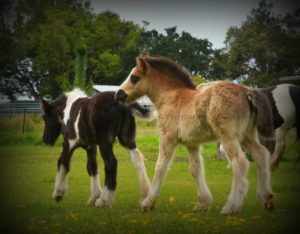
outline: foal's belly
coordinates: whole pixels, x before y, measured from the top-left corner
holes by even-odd
[[[207,142],[215,140],[216,138],[211,128],[207,123],[208,122],[200,121],[194,121],[190,120],[192,121],[184,121],[179,124],[178,129],[178,138],[180,142],[181,143],[185,145],[198,145],[198,144]]]

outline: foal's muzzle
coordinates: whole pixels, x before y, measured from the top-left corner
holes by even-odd
[[[128,95],[121,89],[122,90],[118,90],[115,97],[116,101],[124,103]]]

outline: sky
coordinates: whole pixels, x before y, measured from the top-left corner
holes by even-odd
[[[213,49],[225,47],[224,42],[228,28],[231,26],[240,26],[250,13],[252,8],[257,8],[260,0],[184,0],[150,0],[146,1],[142,0],[90,0],[95,13],[109,10],[119,14],[122,19],[131,21],[142,26],[144,21],[150,22],[148,29],[154,29],[163,34],[165,28],[176,26],[178,32],[184,31],[188,32],[193,36],[197,38],[206,39],[213,43]],[[283,15],[296,9],[300,8],[300,1],[292,0],[267,0],[266,3],[273,3],[275,13]]]

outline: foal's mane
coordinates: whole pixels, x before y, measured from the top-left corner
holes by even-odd
[[[52,104],[54,104],[56,106],[60,106],[64,107],[61,109],[64,109],[66,107],[67,103],[68,100],[69,104],[72,104],[76,99],[84,97],[87,97],[85,93],[80,89],[78,88],[76,88],[68,92],[66,92],[62,94],[55,99]]]
[[[177,79],[183,83],[187,88],[196,89],[196,85],[195,84],[192,80],[191,75],[188,71],[181,67],[171,59],[164,57],[152,57],[146,56],[148,57],[144,57],[145,59],[154,69],[164,71],[169,73],[173,77]]]
[[[53,104],[58,105],[65,104],[66,100],[66,96],[63,94],[59,96],[53,101]]]

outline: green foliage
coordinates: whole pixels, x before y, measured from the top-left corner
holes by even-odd
[[[193,75],[193,81],[198,85],[202,83],[206,82],[205,78],[199,75],[195,75],[194,77]]]
[[[227,67],[229,78],[243,82],[248,85],[263,87],[272,85],[278,82],[279,77],[286,76],[300,75],[300,40],[299,23],[300,12],[299,10],[285,16],[277,16],[272,12],[273,8],[272,4],[268,4],[263,0],[259,4],[258,8],[252,10],[251,13],[241,27],[232,27],[227,31],[226,44],[228,52],[228,60]]]
[[[227,67],[228,55],[225,51],[224,49],[218,49],[214,51],[214,52],[210,62],[209,73],[208,79],[211,80],[223,80],[228,78],[227,75]]]
[[[91,23],[92,30],[91,35],[88,41],[89,54],[88,55],[88,70],[89,78],[98,84],[118,84],[123,80],[132,68],[135,58],[138,54],[137,47],[137,43],[140,33],[140,29],[135,25],[132,22],[121,20],[118,14],[108,11],[106,11],[99,14],[97,14]]]
[[[119,55],[110,53],[109,51],[104,51],[103,53],[99,54],[99,56],[97,60],[95,60],[95,66],[96,68],[94,74],[95,75],[97,76],[100,83],[113,83],[114,79],[115,78],[119,76],[122,70],[122,68],[121,59]]]
[[[128,60],[134,61],[134,57],[137,55],[136,44],[140,29],[131,22],[121,20],[117,14],[108,11],[98,14],[93,14],[88,3],[79,0],[45,1],[33,1],[25,0],[19,2],[14,11],[12,3],[8,3],[4,8],[10,10],[12,26],[5,25],[6,34],[1,34],[1,40],[8,43],[7,50],[12,52],[1,51],[1,56],[6,59],[0,63],[6,63],[1,73],[1,82],[6,85],[1,91],[13,98],[14,94],[25,92],[37,98],[41,95],[56,98],[62,91],[71,89],[76,85],[91,93],[92,83],[114,83],[123,78],[130,68],[126,65]]]
[[[206,39],[198,39],[192,36],[188,33],[183,31],[181,34],[177,33],[177,26],[165,29],[167,35],[160,34],[155,30],[147,31],[143,31],[141,35],[141,40],[140,44],[141,49],[148,52],[154,56],[162,56],[169,57],[176,61],[190,71],[194,75],[198,74],[205,77],[209,77],[209,67],[210,59],[213,54],[212,44]]]
[[[11,48],[12,51],[17,50],[18,54],[12,53],[12,57],[3,71],[0,78],[7,81],[7,86],[14,89],[17,93],[21,93],[25,92],[37,98],[41,95],[47,95],[53,98],[60,94],[62,87],[70,86],[74,80],[74,68],[73,59],[75,58],[77,38],[88,37],[89,21],[92,16],[91,12],[87,4],[83,5],[81,1],[77,0],[47,1],[33,1],[26,0],[19,1],[14,11],[12,8],[12,18],[7,22],[13,22],[12,26],[8,26],[12,36],[12,41],[16,41],[15,48]]]
[[[165,29],[164,35],[154,30],[147,30],[149,22],[143,22],[143,26],[139,26],[130,21],[122,20],[119,15],[111,11],[107,11],[96,14],[92,10],[88,1],[74,0],[47,1],[37,0],[23,0],[16,3],[12,1],[4,1],[0,5],[2,23],[0,27],[0,42],[2,46],[0,50],[1,80],[0,92],[6,94],[13,100],[17,94],[26,94],[39,99],[41,95],[50,98],[56,98],[62,91],[69,90],[77,86],[82,88],[88,93],[92,93],[92,84],[120,84],[128,74],[135,64],[135,58],[143,50],[154,56],[163,56],[172,58],[191,72],[194,76],[199,75],[208,80],[232,79],[249,85],[263,87],[276,83],[280,76],[288,76],[300,74],[300,55],[299,10],[284,16],[275,16],[271,6],[262,1],[257,9],[253,9],[251,13],[241,27],[231,27],[227,33],[225,49],[212,50],[212,43],[205,39],[199,39],[184,31],[179,33],[176,26]]]
[[[0,146],[15,145],[42,145],[42,139],[41,135],[36,134],[31,132],[23,134],[19,132],[1,132],[0,130]]]
[[[83,88],[81,89],[85,88],[86,75],[87,65],[87,50],[85,46],[83,45],[79,45],[77,48],[76,52],[75,67],[75,75],[74,86],[76,87]]]
[[[0,117],[0,131],[3,132],[17,132],[21,133],[22,132],[23,124],[23,115],[20,115],[13,118],[4,117]],[[25,118],[25,132],[36,133],[42,131],[43,127],[43,122],[41,116],[36,114],[27,114]]]
[[[210,67],[210,60],[214,55],[211,43],[207,40],[194,38],[188,32],[176,33],[177,27],[166,28],[166,35],[160,34],[154,30],[147,32],[146,28],[149,23],[144,22],[144,26],[140,27],[129,21],[121,20],[119,15],[110,11],[94,14],[88,4],[83,4],[81,0],[43,1],[35,1],[25,0],[19,2],[14,10],[9,3],[2,5],[10,14],[12,26],[6,25],[5,32],[0,39],[8,44],[7,50],[12,52],[2,51],[3,57],[8,64],[1,77],[1,82],[6,85],[1,91],[13,98],[15,93],[26,93],[37,98],[41,95],[56,98],[63,90],[69,90],[77,86],[91,94],[92,84],[118,84],[122,82],[135,64],[135,57],[144,49],[154,56],[165,56],[173,59],[196,75],[198,74],[209,79],[209,72],[215,67]]]

